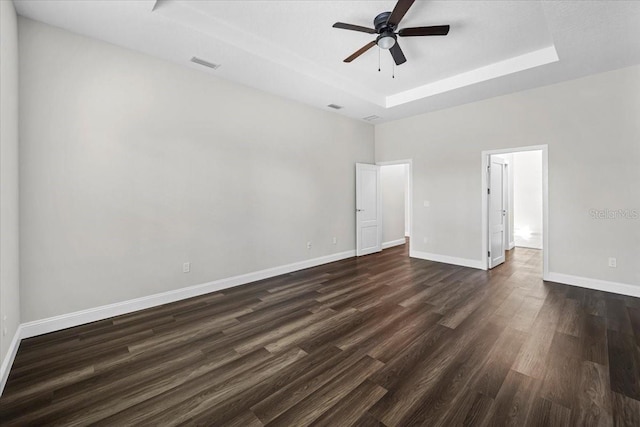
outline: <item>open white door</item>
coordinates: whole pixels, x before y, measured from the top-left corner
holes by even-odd
[[[489,175],[488,180],[488,205],[489,213],[488,217],[489,225],[489,269],[501,264],[505,261],[505,217],[506,213],[505,198],[505,187],[504,160],[495,156],[490,156],[488,172]]]
[[[380,173],[379,166],[368,164],[364,164],[356,163],[356,209],[357,245],[356,252],[357,256],[361,256],[376,252],[380,252],[382,248],[381,192],[380,187]]]

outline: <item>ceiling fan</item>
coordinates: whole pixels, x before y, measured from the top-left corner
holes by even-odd
[[[406,62],[406,58],[402,50],[397,42],[397,36],[404,37],[427,36],[444,36],[448,34],[450,27],[449,25],[404,28],[396,31],[400,22],[415,0],[399,0],[392,12],[383,12],[376,16],[373,22],[375,29],[356,25],[337,22],[332,26],[336,28],[362,32],[372,34],[378,34],[376,40],[370,42],[345,59],[343,61],[349,63],[377,44],[380,48],[389,50],[396,64],[400,65]]]

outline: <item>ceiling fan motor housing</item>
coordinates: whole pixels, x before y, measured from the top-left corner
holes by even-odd
[[[395,29],[392,25],[387,25],[391,12],[382,12],[374,18],[374,27],[376,30],[376,32],[380,34],[384,32],[393,32]]]

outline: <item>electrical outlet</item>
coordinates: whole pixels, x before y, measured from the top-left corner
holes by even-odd
[[[334,245],[337,244],[337,237],[334,236],[332,242]]]
[[[307,249],[309,249],[309,251],[312,247],[312,243],[313,242],[309,241],[307,243]]]
[[[423,243],[425,243],[426,244],[428,240],[428,238],[427,237],[423,237]]]
[[[183,273],[189,273],[190,271],[190,262],[185,262],[183,265]]]
[[[610,257],[608,260],[608,266],[612,268],[616,268],[617,266],[617,262],[616,258]]]
[[[430,207],[430,201],[426,200],[424,200],[423,203],[424,207]]]

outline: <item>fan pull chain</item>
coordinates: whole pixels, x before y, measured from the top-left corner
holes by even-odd
[[[395,61],[392,61],[392,78],[395,79]]]
[[[380,73],[381,69],[381,58],[380,60],[381,56],[380,57],[381,53],[381,50],[380,48],[378,49],[379,53],[379,58],[377,59],[379,59],[378,63],[379,62],[378,70]]]

